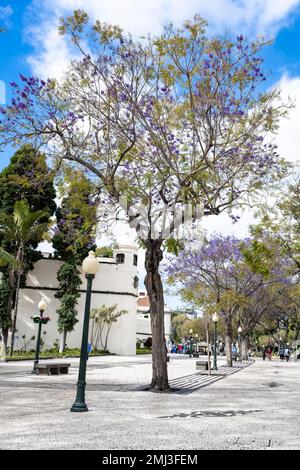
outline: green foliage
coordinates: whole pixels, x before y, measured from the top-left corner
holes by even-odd
[[[41,240],[45,238],[49,223],[47,212],[41,210],[37,211],[32,211],[27,201],[28,200],[19,200],[14,205],[14,209],[12,214],[8,214],[4,212],[1,213],[0,228],[0,237],[2,237],[6,240],[13,243],[15,247],[15,253],[16,255],[21,245],[23,247],[30,244],[37,239]],[[46,216],[46,222],[41,222],[41,218],[45,220]]]
[[[14,213],[15,202],[26,200],[31,212],[40,211],[41,216],[39,222],[47,222],[50,216],[52,216],[56,208],[55,200],[56,195],[53,182],[53,175],[47,167],[45,155],[37,151],[31,145],[24,145],[21,149],[16,152],[11,159],[10,163],[0,174],[0,212],[6,214],[5,217]],[[41,258],[41,254],[35,250],[44,235],[43,231],[38,231],[35,235],[31,234],[30,239],[30,243],[25,243],[24,250],[24,259],[26,262],[23,268],[23,274],[22,281],[24,281],[26,273],[33,268],[34,263]],[[16,250],[15,242],[14,238],[7,238],[4,233],[0,238],[0,243],[10,254],[15,254]]]
[[[79,348],[66,348],[63,353],[59,353],[57,348],[53,348],[53,349],[41,351],[40,358],[46,359],[57,358],[76,357],[80,357],[81,351]],[[15,351],[13,357],[6,359],[10,362],[19,361],[23,360],[34,359],[35,355],[35,350],[26,351]],[[88,356],[97,356],[108,355],[109,353],[108,351],[100,350],[93,350]]]
[[[77,305],[80,294],[79,290],[81,283],[79,272],[75,263],[67,262],[62,265],[57,274],[57,278],[59,282],[59,287],[55,297],[61,301],[60,307],[57,311],[58,317],[58,330],[60,333],[73,331],[75,325],[78,321],[77,318]]]
[[[9,308],[7,307],[9,306],[10,294],[11,290],[10,287],[7,273],[4,273],[0,282],[0,328],[4,331],[8,331],[11,326],[12,322],[11,321],[11,313]]]
[[[167,252],[170,253],[175,254],[177,257],[179,253],[183,248],[183,246],[182,241],[178,240],[173,237],[171,237],[167,239],[164,244]]]
[[[11,265],[15,263],[15,258],[6,251],[4,250],[0,247],[0,267],[5,267],[9,265]]]
[[[172,340],[177,341],[182,339],[182,329],[187,320],[186,315],[182,314],[175,314],[172,319]]]
[[[9,214],[13,212],[15,202],[24,199],[28,201],[29,206],[32,211],[42,210],[47,212],[47,217],[52,216],[55,211],[56,207],[55,199],[56,195],[53,183],[53,175],[47,167],[45,155],[37,151],[31,145],[24,145],[21,149],[16,152],[11,159],[10,163],[0,174],[0,210]]]
[[[189,336],[189,332],[191,328],[193,331],[193,335],[198,334],[198,337],[200,341],[206,341],[206,321],[204,317],[203,318],[187,319],[184,323],[181,328],[181,338]]]
[[[270,275],[270,270],[272,266],[270,263],[272,263],[273,253],[271,249],[267,247],[264,243],[254,239],[251,243],[251,247],[242,247],[241,251],[244,257],[246,263],[253,273],[261,274],[264,278],[268,278]]]
[[[113,248],[108,246],[104,246],[102,247],[98,247],[95,252],[95,256],[97,257],[112,258],[113,258]]]
[[[95,232],[97,217],[97,202],[93,196],[94,186],[79,172],[75,172],[71,175],[68,175],[64,180],[60,182],[60,193],[63,197],[61,205],[56,212],[57,226],[52,242],[56,255],[63,260],[76,260],[80,262],[86,257],[89,251],[96,249],[95,240]]]
[[[83,11],[79,9],[74,11],[73,15],[69,16],[65,19],[64,18],[60,18],[60,24],[58,30],[59,30],[59,34],[63,36],[64,35],[68,32],[71,33],[75,41],[76,35],[76,34],[81,33],[83,30],[84,25],[88,23],[89,18],[86,12]]]
[[[21,277],[28,268],[27,261],[25,257],[25,251],[26,247],[30,247],[32,242],[38,239],[43,239],[49,224],[46,212],[46,221],[40,222],[45,219],[45,211],[31,211],[27,201],[21,200],[14,203],[14,210],[12,214],[0,213],[0,236],[13,246],[13,254],[15,258],[15,262],[8,267],[9,283],[12,294],[9,298],[9,302],[13,302],[13,295],[15,304],[7,305],[8,312],[14,308],[14,317],[12,326],[11,349],[11,355],[13,350],[14,339],[16,324],[18,305],[18,301]]]

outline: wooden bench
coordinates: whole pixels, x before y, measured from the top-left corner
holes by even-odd
[[[196,361],[196,370],[207,371],[208,371],[208,361]]]
[[[36,368],[36,374],[39,375],[55,375],[68,374],[69,368],[72,365],[68,363],[43,363],[41,364],[37,364],[35,368]]]

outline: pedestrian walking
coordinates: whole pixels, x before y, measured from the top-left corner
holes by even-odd
[[[283,361],[285,357],[285,352],[284,348],[280,348],[279,352],[280,360]]]
[[[289,348],[286,348],[284,352],[284,356],[287,362],[289,362],[290,356],[290,352]]]
[[[235,362],[237,361],[238,353],[236,346],[233,343],[232,348],[232,358]]]

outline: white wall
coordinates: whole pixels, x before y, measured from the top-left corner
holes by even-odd
[[[147,319],[142,314],[138,314],[137,317],[136,323],[137,333],[137,339],[144,340],[148,338],[148,337],[152,337],[151,326],[150,313]],[[166,340],[170,340],[171,330],[171,313],[169,312],[165,312],[164,320],[165,336]]]
[[[102,305],[110,306],[117,303],[119,310],[126,310],[129,312],[118,319],[112,327],[108,343],[109,352],[121,355],[136,355],[136,313],[137,291],[133,286],[134,278],[137,274],[137,269],[133,264],[133,254],[137,253],[134,247],[120,247],[117,252],[125,252],[125,265],[117,265],[114,260],[100,258],[100,268],[93,283],[93,293],[91,301],[91,308],[98,307]],[[16,349],[23,348],[22,336],[25,334],[28,339],[37,333],[37,325],[32,322],[31,316],[37,313],[37,304],[43,297],[49,302],[45,315],[50,317],[51,321],[43,327],[42,331],[46,331],[46,335],[41,335],[45,341],[44,349],[49,349],[60,336],[57,330],[57,316],[56,311],[59,307],[59,300],[54,297],[58,285],[56,277],[57,271],[61,265],[61,261],[49,259],[42,259],[36,263],[34,271],[28,274],[26,288],[21,289],[18,312]],[[67,347],[81,347],[81,334],[82,334],[85,293],[82,293],[78,303],[78,322],[75,326],[75,330],[67,335]],[[83,275],[81,289],[86,289],[86,281]],[[29,344],[29,349],[34,349],[35,342]]]

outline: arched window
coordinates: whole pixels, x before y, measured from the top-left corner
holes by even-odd
[[[125,262],[125,254],[119,253],[118,255],[117,253],[116,260],[117,264],[124,264]]]
[[[139,285],[139,279],[136,275],[134,278],[134,288],[137,289]]]

